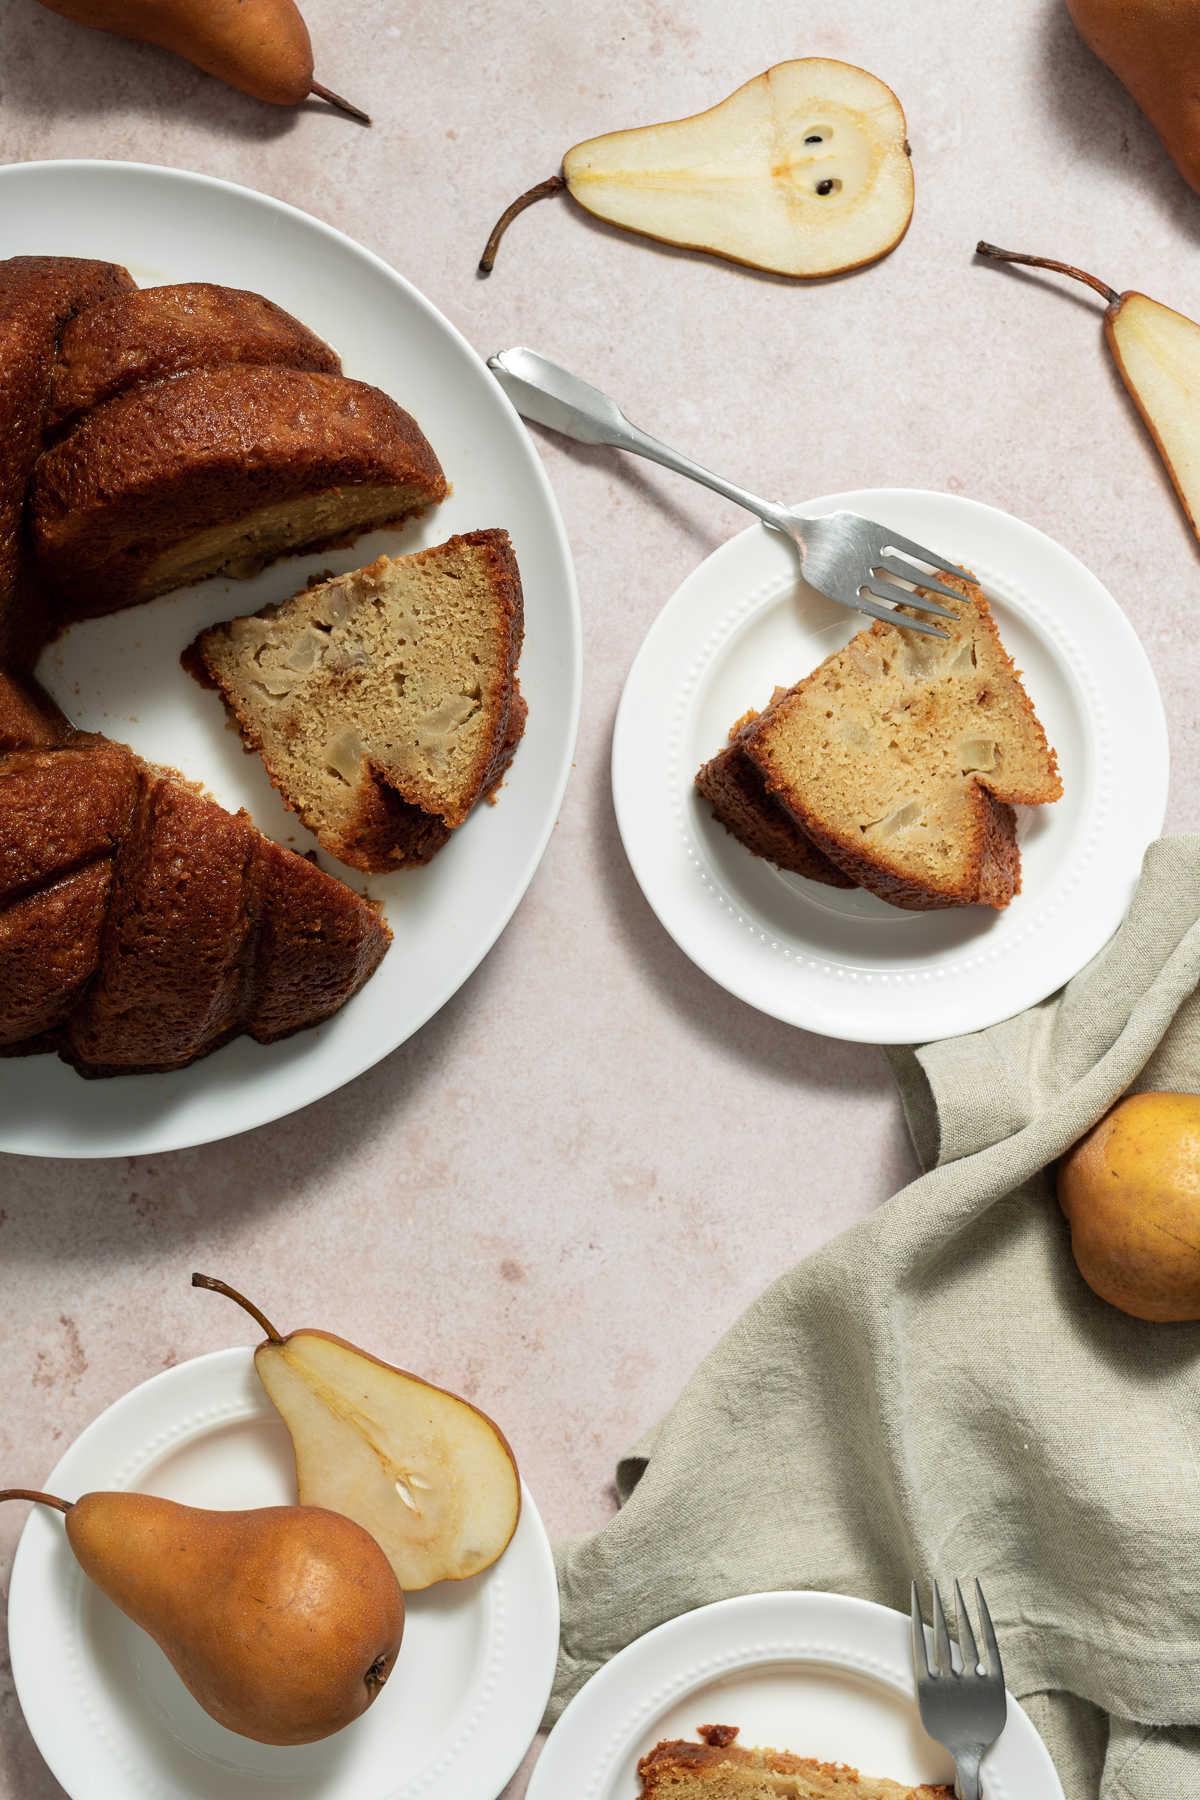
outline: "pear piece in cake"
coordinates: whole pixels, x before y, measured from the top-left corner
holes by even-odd
[[[305,1328],[282,1337],[250,1301],[217,1279],[194,1274],[192,1284],[225,1294],[251,1313],[268,1335],[254,1353],[258,1375],[289,1429],[294,1447],[300,1503],[338,1512],[358,1523],[380,1544],[404,1591],[420,1590],[442,1580],[459,1580],[483,1571],[499,1558],[513,1536],[520,1512],[520,1480],[511,1449],[495,1423],[467,1401],[383,1362],[330,1333]]]

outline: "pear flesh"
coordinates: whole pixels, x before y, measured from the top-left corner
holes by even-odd
[[[1105,320],[1106,338],[1126,385],[1159,450],[1194,532],[1200,515],[1200,326],[1185,316],[1137,292],[1127,292],[1109,312]]]
[[[157,1642],[193,1696],[210,1716],[235,1733],[269,1745],[300,1745],[320,1740],[344,1728],[368,1708],[385,1683],[399,1652],[404,1622],[404,1599],[388,1562],[366,1532],[341,1515],[309,1507],[272,1507],[243,1511],[209,1511],[134,1492],[87,1493],[66,1512],[66,1534],[80,1566],[110,1600]]]
[[[709,251],[750,266],[793,276],[811,277],[843,272],[882,257],[900,241],[911,218],[914,188],[903,109],[883,81],[852,65],[820,57],[777,64],[708,111],[684,120],[606,134],[578,144],[562,159],[569,192],[585,209],[606,221],[670,244]]]
[[[293,1436],[300,1503],[333,1509],[356,1521],[380,1544],[403,1590],[416,1591],[442,1580],[465,1579],[498,1559],[514,1533],[521,1508],[519,1479],[511,1450],[493,1422],[464,1400],[370,1356],[332,1334],[301,1329],[280,1340],[269,1339],[254,1352],[258,1375]]]

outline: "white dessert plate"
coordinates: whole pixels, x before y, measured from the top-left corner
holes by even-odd
[[[916,1701],[907,1616],[875,1604],[833,1593],[766,1592],[722,1601],[676,1617],[630,1644],[597,1672],[564,1711],[535,1766],[525,1800],[635,1800],[640,1791],[636,1762],[661,1739],[694,1738],[699,1724],[734,1724],[744,1746],[767,1745],[823,1761],[848,1763],[866,1775],[910,1783],[955,1781],[952,1759],[922,1730]],[[984,1758],[982,1769],[987,1800],[1063,1800],[1063,1792],[1049,1755],[1029,1718],[1010,1694],[1006,1729]]]
[[[9,1601],[9,1631],[14,1677],[25,1718],[45,1760],[72,1800],[265,1800],[493,1800],[514,1772],[539,1725],[554,1672],[559,1630],[558,1594],[548,1539],[532,1498],[524,1487],[518,1531],[500,1561],[478,1576],[408,1596],[404,1641],[390,1681],[367,1713],[334,1737],[306,1747],[282,1748],[257,1744],[217,1725],[194,1701],[158,1647],[83,1576],[67,1544],[60,1515],[35,1505],[18,1546]],[[234,1348],[198,1358],[156,1376],[114,1404],[82,1433],[49,1477],[44,1490],[70,1500],[95,1489],[132,1489],[219,1510],[296,1502],[290,1437],[259,1382],[250,1349]]]
[[[182,1072],[86,1082],[52,1056],[0,1060],[0,1150],[88,1158],[156,1152],[203,1143],[255,1127],[312,1102],[374,1065],[432,1016],[476,968],[507,922],[536,870],[558,812],[575,743],[580,691],[580,622],[572,562],[555,500],[525,428],[474,350],[430,303],[380,259],[329,226],[269,197],[186,171],[119,163],[66,161],[0,167],[0,257],[34,253],[78,255],[122,262],[142,286],[203,279],[262,292],[334,344],[348,374],[382,387],[416,416],[442,462],[454,492],[439,509],[401,531],[372,533],[351,548],[284,560],[247,583],[218,579],[72,630],[43,653],[38,673],[70,717],[200,781],[229,808],[246,807],[264,832],[304,853],[316,842],[282,806],[257,756],[244,756],[215,693],[203,691],[179,666],[179,653],[206,624],[286,598],[319,569],[349,570],[386,553],[405,554],[471,528],[504,527],[512,537],[524,584],[526,635],[518,673],[529,704],[528,728],[496,806],[481,806],[427,869],[369,878],[321,854],[321,865],[381,901],[396,939],[373,979],[332,1022],[268,1048],[242,1038]]]
[[[614,801],[625,849],[644,894],[668,932],[697,965],[730,992],[776,1018],[826,1036],[879,1043],[919,1042],[976,1031],[1013,1015],[1055,991],[1100,950],[1125,916],[1148,844],[1162,831],[1169,771],[1166,720],[1154,676],[1135,633],[1103,585],[1072,555],[1034,528],[993,508],[960,497],[910,490],[853,491],[802,503],[799,511],[819,515],[845,508],[875,519],[975,571],[1059,761],[1065,796],[1052,807],[1018,810],[1023,889],[1003,912],[981,906],[921,914],[902,911],[860,890],[837,890],[777,870],[726,834],[692,784],[697,769],[724,746],[732,722],[804,676],[869,622],[826,599],[799,580],[791,542],[757,525],[722,546],[686,580],[651,627],[627,678],[615,726],[612,763]]]

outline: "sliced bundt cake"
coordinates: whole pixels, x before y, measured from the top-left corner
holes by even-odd
[[[865,630],[747,726],[738,741],[765,778],[765,790],[848,877],[893,905],[916,911],[981,903],[1003,909],[1021,885],[1013,806],[1050,804],[1063,793],[1056,758],[997,632],[987,601],[970,577],[946,577],[958,595],[945,601],[958,615],[943,641],[880,622]]]
[[[183,660],[198,680],[218,688],[236,718],[247,746],[260,752],[273,784],[331,855],[360,869],[380,871],[426,863],[484,794],[495,788],[514,753],[526,716],[515,673],[524,627],[518,567],[506,532],[490,529],[452,538],[446,543],[397,560],[383,557],[368,567],[303,590],[282,605],[214,626],[200,635]]]
[[[39,570],[64,620],[111,612],[216,574],[251,575],[280,555],[347,543],[366,530],[397,523],[443,498],[448,488],[437,458],[413,419],[380,390],[342,377],[289,368],[227,366],[190,372],[132,389],[93,411],[37,464],[30,493],[30,524]]]
[[[232,365],[288,367],[329,374],[342,373],[338,355],[314,333],[272,302],[254,293],[202,281],[140,289],[90,306],[62,330],[44,418],[47,436],[58,437],[96,407],[132,388],[192,370]]]

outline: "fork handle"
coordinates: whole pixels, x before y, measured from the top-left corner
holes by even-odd
[[[786,532],[791,519],[784,507],[770,503],[725,480],[631,424],[612,399],[537,353],[518,346],[492,356],[487,364],[518,411],[524,416],[581,442],[614,446],[648,459],[704,485],[761,518],[766,523]]]
[[[966,1753],[956,1758],[956,1775],[955,1792],[958,1800],[982,1800],[982,1787],[980,1775],[981,1753],[972,1754]]]

